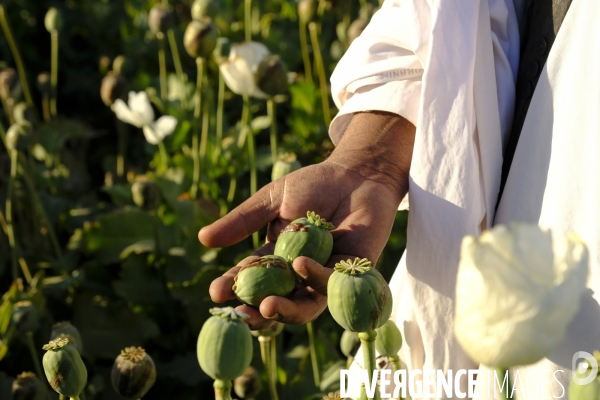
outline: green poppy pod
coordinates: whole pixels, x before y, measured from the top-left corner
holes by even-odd
[[[347,357],[354,357],[360,345],[360,340],[357,333],[347,330],[345,330],[341,336],[340,345],[341,350],[343,354]]]
[[[306,218],[302,218],[295,220],[282,230],[278,237],[275,245],[274,254],[284,258],[291,263],[299,256],[305,256],[311,258],[323,266],[327,262],[331,254],[333,247],[333,237],[330,232],[335,226],[311,211],[309,211]]]
[[[46,352],[43,357],[42,364],[48,381],[51,387],[57,392],[68,397],[78,397],[82,392],[87,382],[87,370],[80,356],[75,347],[68,345],[68,339],[63,338],[52,341],[42,347]]]
[[[156,381],[156,368],[152,359],[143,348],[132,346],[122,350],[115,360],[111,373],[111,382],[114,389],[118,394],[126,399],[136,400],[141,398],[149,391]]]
[[[59,338],[66,338],[70,341],[68,344],[75,347],[80,354],[83,352],[83,345],[81,336],[77,328],[68,321],[64,321],[56,323],[52,327],[50,338],[51,340],[55,340]]]
[[[216,46],[218,37],[216,28],[209,17],[204,17],[199,20],[191,21],[188,25],[184,34],[184,46],[187,52],[191,57],[196,58],[200,57],[206,59],[212,54]]]
[[[343,261],[335,265],[333,274],[329,278],[327,289],[328,297],[328,306],[331,314],[338,324],[347,330],[355,332],[370,332],[381,326],[389,319],[392,309],[392,297],[390,289],[382,275],[374,268],[369,260],[357,258],[353,260]]]
[[[242,321],[250,316],[231,307],[213,308],[209,310],[213,316],[204,323],[199,335],[197,345],[197,355],[200,366],[205,373],[215,380],[230,381],[242,375],[252,360],[253,346],[249,327]]]
[[[48,32],[53,32],[60,31],[63,26],[63,21],[62,14],[57,8],[51,7],[47,12],[44,19],[44,23],[46,28]]]
[[[296,279],[294,271],[284,258],[274,255],[267,255],[259,258],[241,268],[234,279],[235,283],[232,288],[239,300],[244,303],[251,306],[258,307],[265,298],[271,296],[286,296],[291,293],[294,288]]]
[[[298,16],[301,23],[306,24],[312,20],[315,14],[316,8],[315,0],[300,0],[298,4]]]
[[[264,58],[258,65],[255,75],[255,82],[259,89],[271,97],[287,93],[288,89],[288,71],[285,65],[279,56],[275,55],[271,55]]]
[[[39,315],[35,307],[31,301],[24,300],[26,301],[20,301],[14,304],[12,312],[11,321],[19,333],[24,333],[36,331],[39,326]]]
[[[33,372],[24,372],[19,374],[12,384],[12,400],[45,400],[45,394],[44,389],[40,380]]]
[[[401,348],[403,342],[401,333],[394,321],[389,320],[383,325],[376,329],[377,334],[375,344],[376,351],[381,355],[389,357],[396,357]]]
[[[148,25],[150,30],[155,34],[160,33],[164,33],[173,27],[174,23],[174,14],[170,7],[166,6],[162,4],[155,4],[151,9],[148,16]]]
[[[297,161],[297,156],[293,153],[283,153],[278,159],[273,166],[272,171],[272,180],[274,181],[288,174],[301,168],[302,166],[298,160]]]

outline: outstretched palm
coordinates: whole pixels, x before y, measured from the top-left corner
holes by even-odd
[[[337,227],[332,231],[334,239],[333,252],[327,266],[332,267],[334,263],[342,259],[364,257],[376,262],[389,236],[397,208],[401,199],[398,190],[387,181],[369,179],[356,172],[334,162],[326,161],[299,170],[264,187],[254,196],[235,209],[226,216],[200,231],[199,238],[204,245],[212,247],[224,247],[237,243],[268,224],[267,244],[255,252],[255,255],[271,254],[279,232],[293,220],[305,216],[307,211],[314,211]],[[251,316],[249,323],[252,328],[257,329],[268,326],[276,320],[287,323],[300,324],[315,319],[326,307],[326,288],[331,269],[322,267],[306,257],[300,257],[294,263],[295,270],[301,275],[305,275],[307,286],[298,289],[290,299],[274,296],[265,299],[258,310],[244,305],[237,307]],[[211,284],[210,294],[215,303],[234,299],[235,295],[231,289],[238,266],[230,270]]]

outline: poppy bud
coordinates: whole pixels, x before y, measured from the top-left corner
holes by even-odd
[[[26,122],[19,122],[21,123],[16,123],[10,126],[6,134],[6,145],[9,150],[13,150],[22,151],[28,149],[31,143],[33,134],[32,129],[30,124]]]
[[[252,366],[248,366],[242,375],[233,380],[233,386],[235,393],[239,396],[244,399],[254,399],[260,391],[262,387],[260,378],[257,372]]]
[[[12,322],[18,331],[22,333],[33,332],[38,328],[39,324],[39,317],[38,313],[36,309],[30,301],[24,300],[26,301],[21,301],[14,304],[12,312]]]
[[[283,153],[275,163],[272,170],[272,181],[276,180],[288,174],[301,168],[302,166],[298,160],[295,154],[291,153]]]
[[[298,4],[298,15],[301,23],[306,24],[312,20],[314,16],[316,8],[315,0],[300,0]]]
[[[72,397],[78,397],[83,390],[87,382],[87,370],[80,356],[75,347],[68,345],[68,339],[62,338],[55,341],[51,341],[42,347],[46,352],[43,357],[42,362],[46,377],[51,387],[57,392],[65,396]]]
[[[44,400],[45,398],[44,391],[40,380],[33,372],[23,372],[12,382],[12,392],[13,400]]]
[[[204,58],[208,58],[216,47],[217,37],[217,32],[215,27],[210,18],[205,17],[198,21],[193,21],[189,23],[184,34],[184,46],[187,52],[190,56],[195,58],[199,57]]]
[[[272,55],[264,58],[259,64],[255,76],[256,83],[259,89],[271,97],[286,93],[288,88],[288,72],[285,65],[277,55]]]
[[[139,207],[146,210],[154,210],[158,207],[160,200],[160,194],[154,182],[148,180],[144,177],[140,177],[136,182],[134,182],[131,188],[132,196],[134,203]]]
[[[113,71],[109,71],[106,76],[102,80],[100,94],[102,100],[105,105],[110,107],[114,102],[114,101],[122,96],[125,90],[125,79],[119,74]]]
[[[195,0],[192,5],[191,10],[192,19],[196,20],[200,20],[203,17],[207,16],[209,12],[209,10],[211,6],[211,0]]]
[[[63,22],[62,13],[56,8],[52,7],[47,12],[44,20],[45,26],[48,32],[53,32],[62,30]]]
[[[6,68],[0,72],[0,96],[3,100],[14,99],[20,95],[21,89],[19,78],[16,72],[13,68]]]
[[[67,344],[74,346],[80,354],[83,352],[82,338],[77,328],[68,321],[64,321],[53,324],[51,334],[50,336],[51,340],[55,340],[59,338],[67,338],[70,342]]]
[[[229,57],[231,50],[231,44],[229,39],[225,37],[218,37],[216,41],[216,45],[213,53],[215,60],[219,65],[227,61]]]
[[[120,355],[116,358],[112,368],[111,377],[112,386],[116,392],[124,398],[136,400],[142,398],[151,388],[154,384],[156,379],[156,370],[155,365],[152,359],[142,347],[127,347],[121,351]]]
[[[151,8],[148,18],[148,25],[151,31],[156,34],[165,32],[169,29],[173,27],[174,23],[174,13],[169,7],[162,4],[157,4]]]
[[[42,72],[37,76],[36,85],[38,89],[42,95],[49,96],[51,92],[50,73],[48,72]]]
[[[13,115],[16,123],[27,122],[31,124],[35,123],[35,115],[34,110],[30,107],[24,102],[19,102],[14,106],[13,111]]]

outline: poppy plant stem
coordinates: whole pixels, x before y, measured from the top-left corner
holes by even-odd
[[[216,127],[216,143],[215,150],[213,154],[213,163],[217,162],[221,152],[221,147],[223,132],[223,125],[224,103],[225,85],[223,77],[219,71],[218,95],[217,102]]]
[[[245,20],[244,24],[245,32],[245,40],[249,43],[252,39],[251,27],[252,21],[252,15],[251,17],[252,9],[252,0],[245,0],[244,5],[245,3],[245,9],[244,14]]]
[[[213,385],[215,392],[215,400],[231,400],[231,393],[232,383],[231,381],[215,380]]]
[[[504,368],[499,367],[495,369],[495,376],[499,379],[497,380],[502,381],[502,383],[501,387],[504,387],[504,380],[506,380],[506,392],[503,391],[505,390],[501,390],[500,395],[500,399],[505,400],[509,400],[512,396],[512,390],[510,380],[508,373],[508,369],[504,369]]]
[[[270,141],[272,158],[273,166],[277,160],[277,133],[276,110],[275,103],[272,97],[267,100],[267,107],[268,115],[271,121],[270,132]]]
[[[170,48],[176,72],[179,79],[184,88],[184,92],[182,98],[182,104],[183,108],[187,110],[187,93],[185,90],[185,84],[187,80],[184,74],[179,54],[177,43],[173,29],[169,29],[167,33]]]
[[[56,118],[57,114],[57,94],[58,72],[58,52],[59,40],[58,42],[59,35],[57,30],[52,30],[51,33],[51,87],[50,108],[50,112],[51,118]]]
[[[306,31],[307,27],[305,22],[301,20],[299,24],[299,35],[300,39],[301,51],[304,67],[305,79],[308,83],[312,84],[313,82],[311,62],[309,54]]]
[[[195,101],[193,126],[192,149],[193,166],[192,187],[190,192],[191,198],[196,198],[200,180],[200,151],[199,147],[200,125],[200,118],[202,102],[202,88],[204,72],[204,60],[200,57],[196,58],[197,70],[196,88],[194,97]]]
[[[245,95],[244,97],[244,108],[246,109],[244,125],[247,132],[248,151],[250,170],[250,195],[253,196],[257,190],[257,178],[256,159],[255,140],[251,125],[251,102],[249,96]],[[258,232],[254,232],[252,236],[254,249],[259,247],[259,239]]]
[[[311,362],[313,373],[314,384],[317,388],[320,387],[320,373],[315,344],[314,331],[314,327],[312,321],[311,321],[306,324],[309,341],[309,346]]]
[[[316,23],[312,22],[309,25],[309,29],[316,62],[318,70],[319,81],[322,101],[322,105],[325,123],[328,128],[331,121],[331,113],[329,103],[329,97],[327,84],[324,66],[319,45],[317,27]]]
[[[362,332],[358,334],[360,340],[362,345],[364,362],[364,366],[367,371],[369,379],[372,379],[374,370],[376,369],[375,346],[375,342],[377,334],[376,331],[371,331],[367,332]],[[379,400],[380,398],[378,388],[375,381],[374,383],[375,385],[374,399]],[[366,398],[366,389],[363,384],[361,388],[361,399]]]
[[[158,56],[159,60],[160,87],[160,91],[161,97],[162,102],[165,103],[167,99],[167,77],[166,68],[165,45],[165,41],[163,32],[157,32],[157,37],[159,44]]]
[[[29,107],[34,107],[27,80],[27,78],[21,56],[15,41],[13,37],[11,29],[5,14],[4,6],[0,3],[0,24],[4,33],[14,59],[20,79],[23,93],[26,102]]]
[[[18,164],[18,155],[16,150],[11,150],[10,152],[11,164],[10,175],[5,206],[6,220],[9,245],[11,249],[12,281],[19,279],[16,246],[16,241],[13,223],[12,200],[15,181],[16,181]]]

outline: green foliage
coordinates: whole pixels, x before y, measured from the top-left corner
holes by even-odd
[[[226,249],[209,249],[198,243],[197,232],[243,202],[250,194],[250,164],[247,135],[254,135],[259,188],[271,180],[273,161],[270,145],[270,129],[278,131],[278,154],[295,153],[301,166],[321,162],[333,148],[325,123],[317,72],[306,78],[299,43],[297,4],[296,0],[252,1],[251,36],[280,58],[294,79],[286,93],[275,96],[275,119],[268,115],[265,100],[251,98],[247,125],[242,123],[243,99],[224,87],[222,119],[219,113],[219,67],[212,56],[205,64],[199,131],[206,122],[197,198],[192,198],[196,64],[183,47],[184,32],[191,19],[191,0],[170,0],[174,16],[172,35],[181,60],[181,75],[170,45],[171,33],[165,33],[167,96],[161,99],[158,51],[161,45],[148,26],[148,12],[158,2],[145,0],[105,1],[71,0],[60,5],[62,25],[59,36],[57,117],[49,119],[45,111],[50,90],[50,35],[43,24],[47,10],[59,3],[49,0],[13,0],[2,4],[24,64],[33,101],[31,141],[19,155],[17,173],[13,182],[11,218],[16,240],[10,243],[6,209],[11,167],[4,140],[0,140],[0,293],[4,293],[0,301],[0,398],[10,398],[11,381],[23,371],[36,370],[28,350],[11,319],[14,303],[30,300],[39,316],[39,328],[32,334],[36,349],[48,342],[53,323],[69,319],[80,332],[84,346],[82,356],[89,372],[85,398],[102,400],[117,398],[110,382],[110,366],[123,347],[143,346],[157,365],[157,381],[145,398],[198,399],[198,393],[212,393],[212,380],[200,370],[194,349],[199,332],[215,305],[208,294],[211,282],[253,251],[250,238]],[[337,370],[346,362],[338,347],[342,330],[327,311],[314,322],[317,359],[321,369],[321,388],[314,385],[306,327],[287,326],[277,338],[277,380],[281,399],[321,398],[324,393],[335,390]],[[100,96],[101,80],[113,73],[125,87],[121,98],[127,103],[127,91],[146,92],[157,118],[168,114],[179,120],[173,132],[163,140],[164,151],[146,141],[142,129],[118,120]],[[346,29],[359,15],[360,3],[378,5],[378,1],[319,1],[312,20],[321,25],[319,38],[327,77],[331,75],[339,56],[348,46]],[[244,2],[240,0],[212,0],[207,10],[220,36],[234,44],[244,41]],[[399,213],[390,240],[377,266],[388,281],[405,246],[407,213]],[[158,208],[140,209],[133,201],[131,187],[142,176],[153,183],[160,194]],[[24,113],[22,104],[14,112],[6,104],[0,111],[0,134]],[[18,67],[4,34],[0,39],[0,57],[10,69]],[[254,353],[252,364],[268,388],[257,341],[253,339]],[[16,85],[8,105],[27,102],[23,87]],[[34,86],[39,74],[47,84]],[[269,399],[266,388],[256,398]],[[309,57],[314,60],[314,51],[309,43]]]

